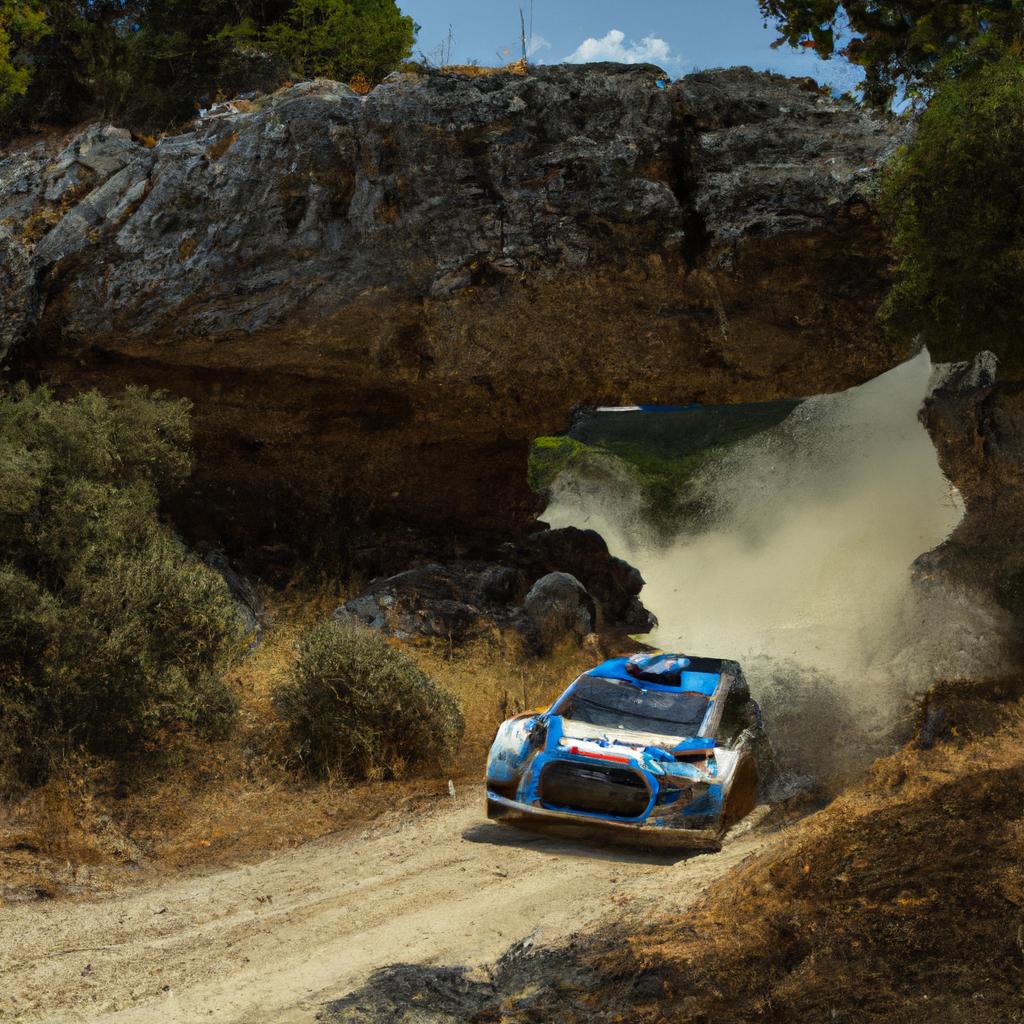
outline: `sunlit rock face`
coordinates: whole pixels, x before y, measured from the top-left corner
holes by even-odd
[[[532,526],[538,506],[525,481],[530,439],[564,429],[572,406],[583,403],[751,401],[839,390],[895,364],[898,355],[877,334],[873,314],[886,286],[886,257],[871,218],[869,185],[902,131],[896,124],[822,95],[812,84],[738,69],[692,75],[665,89],[650,66],[539,67],[525,77],[395,76],[364,99],[332,82],[303,83],[243,110],[147,146],[116,129],[93,127],[74,139],[27,145],[0,160],[0,344],[13,371],[65,387],[142,383],[187,395],[196,403],[198,472],[177,514],[194,541],[216,536],[284,562],[319,541],[372,568],[401,564],[414,548],[468,554]]]

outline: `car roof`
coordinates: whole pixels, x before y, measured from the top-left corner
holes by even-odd
[[[666,652],[656,652],[609,659],[586,672],[586,676],[619,680],[637,684],[643,683],[691,692],[700,693],[710,697],[719,686],[723,663],[721,659],[713,659]]]

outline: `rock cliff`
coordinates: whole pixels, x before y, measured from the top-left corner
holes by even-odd
[[[565,429],[573,406],[588,403],[762,400],[844,388],[886,369],[899,357],[877,335],[872,314],[886,286],[886,261],[868,203],[875,169],[899,141],[899,125],[823,95],[812,83],[736,69],[690,75],[667,88],[650,66],[589,65],[483,77],[397,75],[363,99],[331,81],[307,82],[150,146],[115,128],[96,126],[62,144],[37,142],[0,159],[0,341],[10,372],[65,388],[141,383],[186,395],[196,403],[197,472],[178,513],[192,539],[260,549],[282,561],[318,540],[374,568],[402,563],[401,552],[425,539],[453,554],[466,554],[531,526],[537,503],[526,483],[526,453],[532,437]]]
[[[965,517],[947,541],[919,559],[916,568],[918,581],[940,578],[966,589],[985,592],[1012,615],[1017,624],[1024,622],[1024,552],[1019,541],[1024,530],[1024,383],[1015,380],[997,381],[995,356],[983,351],[971,363],[947,364],[943,376],[926,402],[921,417],[934,440],[944,472],[960,491],[965,503]],[[1018,628],[1015,653],[1019,661],[1024,658],[1024,644]]]

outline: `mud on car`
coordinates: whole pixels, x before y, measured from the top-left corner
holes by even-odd
[[[771,755],[759,711],[737,662],[671,653],[650,653],[610,659],[580,675],[546,711],[522,713],[502,723],[488,755],[486,785],[488,818],[523,825],[582,826],[615,837],[640,839],[643,843],[717,849],[726,830],[752,810]]]

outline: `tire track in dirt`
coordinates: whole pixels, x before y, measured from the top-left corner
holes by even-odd
[[[591,927],[605,913],[682,910],[711,881],[771,840],[742,825],[717,855],[650,852],[560,840],[485,822],[480,792],[468,793],[406,820],[389,816],[358,836],[331,836],[251,865],[153,883],[90,902],[27,905],[0,912],[0,1020],[70,1024],[97,1021],[112,1024],[190,1024],[202,1020],[250,1024],[311,1021],[324,1001],[351,992],[375,969],[397,962],[479,965],[494,961],[509,945],[535,932],[543,944]]]

